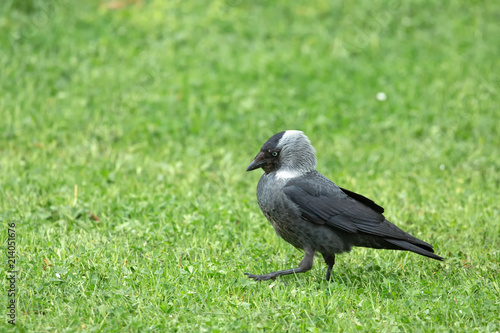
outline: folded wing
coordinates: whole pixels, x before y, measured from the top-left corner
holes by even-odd
[[[386,245],[381,248],[408,250],[436,259],[443,260],[438,256],[433,254],[433,246],[405,232],[390,222],[386,220],[383,214],[384,209],[368,198],[354,192],[340,188],[320,174],[311,175],[312,179],[305,178],[290,182],[283,190],[287,197],[298,206],[304,219],[313,223],[322,224],[334,229],[338,229],[349,233],[360,234],[365,243],[357,246],[372,247],[368,235],[375,236],[374,243],[379,249],[381,238]]]

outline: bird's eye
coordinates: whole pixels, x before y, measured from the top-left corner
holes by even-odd
[[[273,151],[271,155],[274,157],[277,157],[278,156],[278,152],[275,151],[274,153]]]

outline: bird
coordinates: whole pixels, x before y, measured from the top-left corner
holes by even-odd
[[[315,253],[321,253],[327,266],[326,281],[330,280],[332,269],[335,263],[335,255],[350,251],[353,246],[380,249],[403,250],[441,261],[445,259],[435,254],[432,245],[409,234],[387,220],[383,215],[384,209],[369,198],[349,190],[340,187],[316,170],[317,161],[316,152],[307,136],[300,130],[287,130],[275,134],[267,140],[246,170],[251,171],[261,168],[264,172],[257,185],[257,201],[263,214],[274,228],[277,235],[298,249],[304,250],[304,257],[297,268],[282,270],[260,275],[245,273],[249,278],[259,281],[274,279],[279,276],[308,272],[312,268]]]

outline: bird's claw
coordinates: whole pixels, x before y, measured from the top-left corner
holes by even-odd
[[[244,272],[246,273],[243,274],[247,275],[247,277],[255,280],[256,281],[263,281],[271,279],[275,279],[277,277],[269,274],[260,275],[256,275]]]

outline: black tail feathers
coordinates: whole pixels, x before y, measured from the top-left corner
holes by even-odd
[[[386,238],[385,240],[390,243],[397,246],[402,250],[405,250],[413,252],[433,259],[442,261],[445,259],[433,253],[434,252],[432,246],[421,245],[417,245],[404,240],[398,239],[392,239]]]

